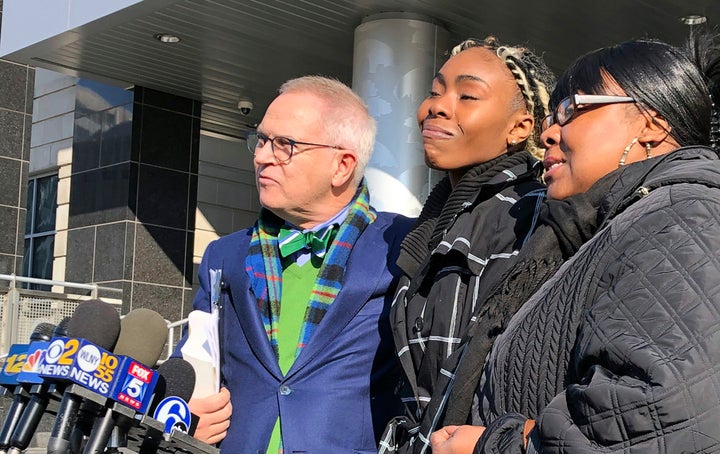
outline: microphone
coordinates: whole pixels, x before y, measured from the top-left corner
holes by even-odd
[[[193,366],[185,360],[180,358],[170,358],[159,367],[160,379],[156,391],[156,395],[148,414],[152,414],[154,419],[162,423],[166,423],[164,432],[170,433],[172,428],[179,429],[186,433],[190,432],[192,423],[189,409],[186,404],[192,396],[196,382],[196,375]]]
[[[185,434],[194,431],[192,418],[187,402],[192,396],[196,380],[195,370],[191,364],[182,358],[170,358],[159,367],[160,377],[153,402],[147,415],[143,418],[141,426],[145,426],[145,432],[134,438],[139,442],[138,454],[152,454],[157,452],[163,441],[182,440],[186,446],[191,446],[190,452],[208,452],[198,447],[205,444]],[[175,437],[166,437],[166,434],[175,435]],[[206,448],[214,449],[206,444]]]
[[[129,356],[144,364],[154,365],[158,360],[165,346],[168,335],[167,323],[163,317],[155,311],[144,308],[138,308],[130,312],[122,318],[120,336],[113,351],[114,354]]]
[[[10,447],[12,435],[19,422],[29,400],[29,394],[19,378],[22,372],[25,363],[33,348],[33,343],[37,343],[50,340],[56,325],[44,322],[37,324],[30,337],[31,344],[19,345],[15,345],[11,347],[8,358],[0,376],[0,381],[8,392],[13,394],[13,401],[7,412],[5,420],[0,430],[0,453],[4,453]],[[15,385],[10,384],[14,381]],[[17,353],[23,351],[25,353]]]
[[[52,337],[68,337],[68,328],[71,318],[72,317],[67,316],[62,319],[54,329]]]
[[[26,359],[18,376],[18,381],[29,394],[29,400],[12,432],[8,432],[8,446],[13,452],[17,452],[17,448],[24,446],[29,443],[49,403],[50,387],[39,374],[42,363],[49,344],[49,340],[60,335],[66,334],[66,328],[70,318],[66,316],[54,329],[49,336],[43,336],[43,340],[38,340],[31,343],[29,347]],[[13,436],[17,440],[13,448]]]
[[[140,308],[132,311],[122,319],[120,334],[113,354],[124,357],[133,362],[125,378],[119,376],[118,385],[122,382],[119,391],[112,393],[104,414],[96,420],[83,453],[103,453],[114,432],[110,448],[122,447],[126,445],[126,433],[134,421],[135,412],[143,413],[151,403],[152,391],[159,378],[158,374],[143,365],[148,364],[154,365],[158,361],[166,342],[168,334],[167,323],[161,315],[149,309]]]
[[[70,338],[55,338],[48,347],[41,375],[51,379],[67,381],[84,381],[94,390],[102,390],[108,387],[106,379],[112,378],[112,357],[106,353],[115,346],[120,329],[120,319],[117,310],[112,306],[100,300],[89,300],[78,305],[69,321],[67,331]],[[86,395],[79,386],[71,385],[65,388],[48,444],[48,453],[65,454],[69,446],[71,432],[76,422],[80,405]],[[90,370],[94,366],[96,372],[92,375],[84,369]],[[76,373],[75,378],[70,374]],[[106,351],[101,352],[99,347]]]

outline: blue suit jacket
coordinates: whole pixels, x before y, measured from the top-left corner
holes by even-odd
[[[276,418],[281,417],[284,453],[337,453],[376,452],[378,438],[388,420],[402,412],[395,388],[400,372],[394,350],[388,315],[396,273],[395,262],[401,241],[411,226],[411,220],[399,215],[379,213],[377,219],[365,229],[352,250],[346,269],[343,287],[311,339],[286,375],[282,375],[259,314],[258,306],[245,265],[251,232],[246,229],[216,240],[208,246],[199,269],[200,289],[194,301],[194,309],[210,311],[210,269],[222,269],[223,284],[220,298],[223,304],[221,315],[222,372],[225,385],[230,390],[233,409],[228,435],[221,445],[222,451],[230,453],[265,453]]]

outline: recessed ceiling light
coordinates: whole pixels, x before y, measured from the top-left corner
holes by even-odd
[[[689,16],[684,16],[680,18],[680,21],[686,25],[697,25],[702,24],[707,22],[707,20],[706,16],[698,15],[687,15]]]
[[[177,36],[165,33],[159,33],[154,35],[154,38],[158,40],[163,43],[177,43],[181,41],[181,39]]]

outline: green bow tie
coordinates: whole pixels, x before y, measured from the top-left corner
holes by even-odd
[[[333,237],[333,232],[336,226],[333,224],[313,232],[301,232],[285,224],[280,229],[278,234],[279,250],[282,257],[287,257],[300,250],[306,249],[319,258],[323,258]]]

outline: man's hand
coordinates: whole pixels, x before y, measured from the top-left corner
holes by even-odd
[[[223,387],[218,394],[202,398],[191,399],[188,403],[191,413],[199,417],[198,425],[193,437],[209,444],[214,444],[219,442],[225,438],[230,424],[230,417],[232,413],[232,408],[229,391]]]
[[[479,426],[464,425],[462,426],[447,426],[431,434],[430,439],[433,454],[472,454],[477,443],[480,437],[485,430],[485,427]]]

